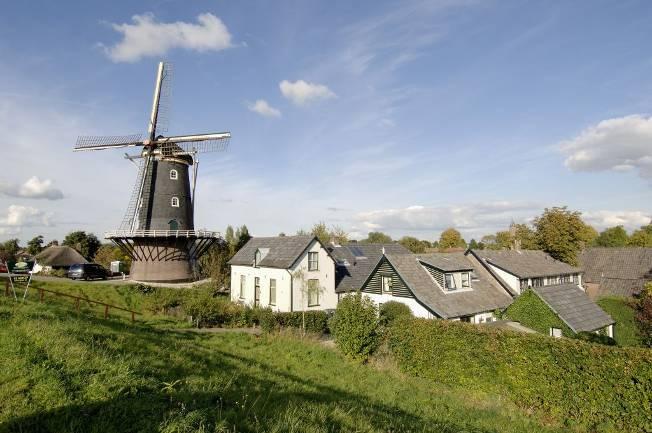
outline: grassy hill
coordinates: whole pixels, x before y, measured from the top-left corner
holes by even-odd
[[[318,343],[285,336],[254,336],[243,334],[206,334],[158,329],[146,323],[130,324],[122,319],[105,320],[95,316],[75,313],[63,304],[18,304],[2,296],[0,305],[0,431],[101,432],[128,432],[145,431],[190,432],[262,431],[283,432],[387,431],[502,432],[553,431],[501,398],[438,385],[431,382],[348,362],[336,352]]]

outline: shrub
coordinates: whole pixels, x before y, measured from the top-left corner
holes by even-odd
[[[63,278],[67,277],[67,270],[63,269],[52,269],[48,274],[49,276],[60,277],[58,278]]]
[[[272,332],[278,328],[278,323],[275,316],[274,312],[269,308],[259,309],[258,316],[258,321],[262,330],[265,332]]]
[[[411,309],[407,305],[400,302],[395,301],[391,301],[382,304],[380,308],[379,315],[379,321],[381,325],[386,326],[391,325],[394,321],[400,317],[412,317],[413,315]]]
[[[527,410],[532,410],[558,421],[581,425],[592,431],[615,427],[624,431],[652,431],[652,413],[649,409],[652,399],[652,353],[646,349],[608,347],[565,338],[556,339],[534,334],[527,335],[493,329],[482,328],[469,324],[447,321],[402,318],[396,321],[390,329],[388,343],[401,369],[421,377],[447,384],[504,396]]]
[[[602,344],[612,346],[616,345],[616,341],[612,338],[606,335],[602,334],[595,334],[597,333],[583,331],[575,334],[574,338],[581,340],[599,344]]]
[[[641,341],[644,346],[652,348],[652,283],[648,283],[645,289],[641,293],[637,303],[636,314],[637,325],[641,336]]]
[[[364,297],[359,293],[353,295],[349,295],[340,300],[335,313],[331,321],[330,328],[335,338],[335,342],[338,348],[349,358],[360,361],[365,361],[371,355],[378,345],[379,341],[378,330],[378,318],[376,306],[368,297]]]
[[[328,327],[329,315],[326,311],[305,311],[305,320],[306,332],[319,333],[327,333],[329,329]],[[300,329],[302,329],[302,312],[279,312],[274,313],[278,326],[283,327],[290,327]]]

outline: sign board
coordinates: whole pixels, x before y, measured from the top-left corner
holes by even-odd
[[[6,262],[4,264],[8,271],[9,280],[13,293],[15,299],[17,300],[16,287],[20,288],[24,287],[23,300],[26,298],[30,283],[31,283],[33,262],[32,263],[26,262],[22,260],[10,266]]]

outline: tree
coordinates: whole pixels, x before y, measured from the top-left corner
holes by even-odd
[[[236,239],[233,227],[230,225],[228,225],[225,231],[225,235],[224,239],[228,246],[233,250],[235,250],[237,243],[237,239]]]
[[[514,248],[529,250],[539,249],[536,239],[536,234],[532,228],[525,224],[512,224],[510,227],[510,232],[514,238],[512,240]]]
[[[472,238],[470,242],[469,243],[469,249],[480,249],[479,244],[476,240]]]
[[[292,283],[299,291],[301,295],[302,321],[302,335],[305,335],[306,326],[305,325],[305,313],[307,305],[311,295],[315,295],[320,296],[325,291],[325,287],[319,286],[318,280],[310,279],[311,280],[306,280],[305,268],[298,268],[292,275],[293,282]],[[295,280],[298,284],[294,284]]]
[[[42,235],[38,235],[32,239],[27,243],[27,252],[32,256],[36,255],[43,250],[42,246],[44,242],[43,236]]]
[[[298,236],[315,236],[325,245],[335,242],[337,244],[344,244],[348,242],[348,234],[341,226],[331,226],[329,229],[323,220],[314,224],[309,233],[302,229],[298,230],[296,234]]]
[[[466,247],[466,243],[462,237],[459,231],[453,228],[448,228],[441,233],[439,243],[439,248],[442,250],[453,248]]]
[[[4,262],[9,261],[15,261],[17,252],[20,250],[19,239],[9,239],[0,245],[0,261]]]
[[[105,268],[110,269],[111,262],[116,261],[122,262],[125,266],[125,272],[128,273],[131,265],[131,258],[127,255],[118,247],[112,244],[102,244],[97,251],[94,257],[94,262],[101,265]]]
[[[59,241],[55,239],[55,240],[50,241],[45,247],[46,248],[52,246],[59,246]]]
[[[627,233],[622,225],[619,225],[614,227],[608,228],[601,232],[598,236],[594,241],[595,245],[603,247],[623,247],[627,245],[629,240]]]
[[[242,225],[236,230],[235,235],[235,244],[233,254],[234,254],[238,251],[253,237],[249,234],[248,229],[246,225]]]
[[[228,262],[233,256],[232,247],[224,240],[217,240],[199,260],[199,272],[202,277],[211,278],[211,284],[216,292],[230,286],[230,270]]]
[[[652,223],[646,226],[642,226],[639,230],[634,231],[629,238],[628,245],[632,246],[641,247],[652,247]]]
[[[63,245],[65,246],[69,246],[75,249],[88,260],[92,261],[98,249],[100,248],[101,244],[97,237],[91,233],[88,234],[84,231],[75,231],[70,233],[64,238]]]
[[[361,243],[372,243],[374,244],[379,243],[377,244],[386,243],[391,243],[393,242],[391,237],[381,232],[369,232],[367,238],[361,241]]]
[[[534,223],[537,244],[546,252],[556,259],[567,263],[574,266],[578,265],[577,255],[587,244],[590,240],[591,234],[591,228],[581,218],[581,213],[577,211],[571,211],[565,207],[560,207],[546,208],[541,216],[535,218]]]
[[[400,244],[413,253],[418,254],[425,253],[426,248],[423,242],[418,239],[414,237],[409,236],[405,236],[399,240],[399,244]]]
[[[338,226],[332,226],[330,232],[330,239],[335,242],[335,243],[340,245],[343,244],[348,243],[348,234],[342,227]]]
[[[321,221],[315,224],[314,224],[310,232],[311,235],[316,237],[324,244],[328,244],[330,240],[330,234],[325,223]]]
[[[636,305],[636,320],[641,336],[642,343],[647,347],[652,347],[652,283],[648,283],[645,289],[641,293]]]

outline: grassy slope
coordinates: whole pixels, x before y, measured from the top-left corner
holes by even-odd
[[[635,312],[628,299],[620,297],[606,297],[598,300],[597,303],[603,309],[616,321],[614,336],[617,343],[621,346],[641,346],[640,338],[635,319]]]
[[[30,303],[24,305],[2,298],[0,306],[0,431],[96,431],[280,431],[287,432],[378,431],[522,432],[547,430],[498,397],[487,397],[428,383],[424,381],[349,363],[336,353],[317,344],[280,336],[257,337],[241,334],[200,335],[175,331],[162,331],[143,324],[132,326],[123,321],[104,320],[93,316],[77,315],[57,304],[41,305]]]

